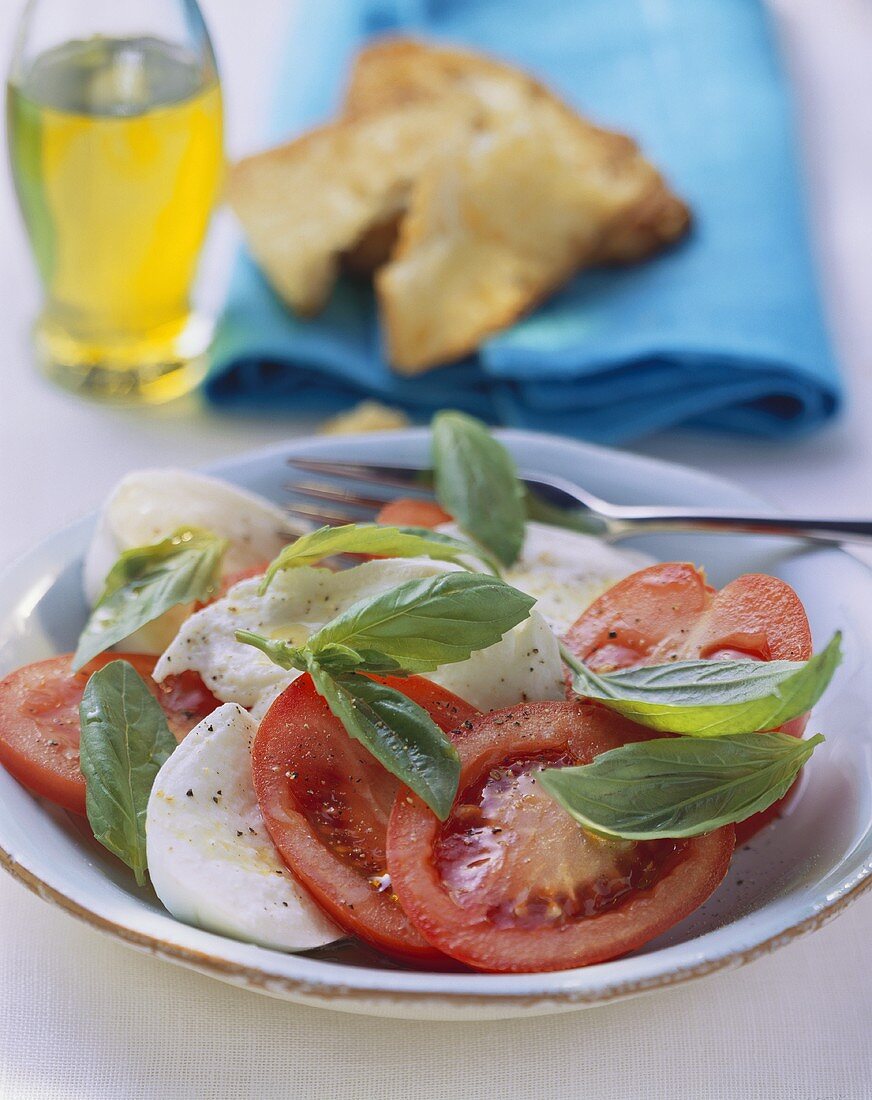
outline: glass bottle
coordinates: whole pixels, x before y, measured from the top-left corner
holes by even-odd
[[[221,94],[212,46],[196,0],[29,0],[23,13],[7,87],[7,128],[10,160],[20,206],[44,290],[44,306],[35,328],[36,355],[43,370],[58,383],[88,395],[134,403],[166,401],[194,387],[205,372],[205,353],[211,333],[209,321],[192,312],[190,295],[200,254],[223,176],[223,127]]]

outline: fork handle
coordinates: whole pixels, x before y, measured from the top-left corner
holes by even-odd
[[[826,519],[716,514],[665,508],[655,509],[624,507],[614,510],[617,514],[606,517],[607,535],[612,538],[623,538],[634,534],[677,531],[692,532],[761,534],[805,539],[815,542],[829,544],[848,542],[872,545],[872,521],[852,519]]]

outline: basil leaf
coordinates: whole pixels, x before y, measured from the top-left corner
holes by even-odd
[[[222,560],[228,544],[226,540],[198,528],[182,528],[165,540],[152,545],[132,549],[122,554],[108,575],[102,595],[94,608],[82,634],[72,664],[73,671],[77,670],[96,656],[158,617],[173,606],[208,598],[218,585]]]
[[[595,674],[564,649],[563,656],[573,673],[573,690],[580,695],[597,701],[639,724],[661,731],[709,738],[772,729],[808,711],[823,694],[841,660],[841,633],[837,633],[822,652],[805,662],[733,660],[720,661],[698,660],[632,668],[606,674]]]
[[[472,652],[492,646],[509,630],[528,617],[536,600],[489,575],[455,572],[407,582],[380,594],[359,601],[307,639],[306,649],[316,656],[327,645],[339,644],[357,651],[375,650],[412,672],[432,671],[442,665],[466,660]]]
[[[798,772],[824,738],[820,734],[806,741],[780,733],[754,733],[704,740],[684,736],[628,744],[598,756],[590,765],[542,770],[540,777],[543,786],[585,829],[633,841],[696,836],[742,820],[770,806],[787,792]]]
[[[312,565],[334,555],[348,553],[362,553],[385,557],[427,557],[438,560],[457,563],[466,567],[465,559],[476,556],[486,564],[491,572],[498,573],[498,568],[487,554],[466,541],[424,528],[403,528],[373,524],[349,524],[337,527],[324,527],[300,537],[293,543],[285,547],[269,567],[260,586],[260,594],[264,594],[277,573],[283,570],[306,565]]]
[[[86,810],[95,838],[132,868],[139,886],[146,881],[146,851],[145,820],[148,801],[157,771],[177,747],[163,710],[142,679],[128,662],[119,660],[106,665],[88,679],[80,706],[80,767],[86,783]]]
[[[367,649],[357,650],[338,644],[329,644],[318,650],[317,659],[319,665],[331,673],[364,672],[385,675],[395,675],[404,676],[410,674],[396,660],[376,650]]]
[[[463,413],[449,411],[437,413],[432,422],[432,455],[436,497],[443,508],[450,513],[465,532],[494,554],[501,563],[510,567],[517,559],[523,546],[525,513],[524,491],[518,479],[515,464],[509,453],[490,433],[483,423]]]
[[[316,688],[352,738],[359,740],[384,767],[418,795],[443,821],[448,817],[457,789],[460,772],[460,759],[454,747],[425,710],[398,691],[360,675],[332,676],[313,658],[308,666]]]
[[[383,674],[409,675],[397,661],[375,650],[355,650],[344,645],[329,643],[318,650],[317,659],[323,669],[333,675],[355,671]],[[270,639],[247,630],[237,630],[235,634],[236,640],[260,650],[276,665],[289,670],[294,669],[307,670],[310,653],[305,646],[293,646],[286,642]]]

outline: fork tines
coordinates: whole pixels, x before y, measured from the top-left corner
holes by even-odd
[[[426,471],[409,466],[364,464],[297,458],[290,458],[287,464],[312,476],[318,480],[294,481],[286,483],[285,489],[295,497],[304,498],[287,507],[289,513],[307,522],[335,525],[371,520],[381,507],[395,496],[398,488],[405,494],[426,498],[433,496],[426,484]],[[362,482],[373,487],[374,492],[384,489],[385,495],[365,495],[344,483]]]

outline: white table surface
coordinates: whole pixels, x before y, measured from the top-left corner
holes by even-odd
[[[872,1095],[872,997],[870,937],[872,898],[867,896],[826,928],[745,969],[605,1009],[512,1023],[424,1025],[350,1017],[273,1002],[136,954],[49,908],[8,877],[0,879],[0,1100],[50,1097],[333,1098],[599,1097],[771,1100],[861,1100]],[[849,412],[839,424],[804,442],[780,445],[674,434],[645,440],[637,451],[693,464],[743,482],[778,503],[816,513],[872,514],[872,128],[872,10],[864,0],[774,0],[799,101],[815,234],[832,326],[851,389]],[[5,174],[0,181],[0,457],[0,565],[50,531],[95,506],[122,472],[146,464],[195,465],[298,434],[305,426],[285,420],[216,418],[191,399],[147,414],[92,406],[47,387],[31,368],[26,326],[37,302],[37,287]],[[229,108],[228,139],[232,154],[255,148],[269,73],[290,6],[285,0],[203,0],[220,58]],[[217,302],[233,241],[233,227],[222,217],[209,250],[205,301]],[[0,3],[0,57],[8,54],[20,2]]]

